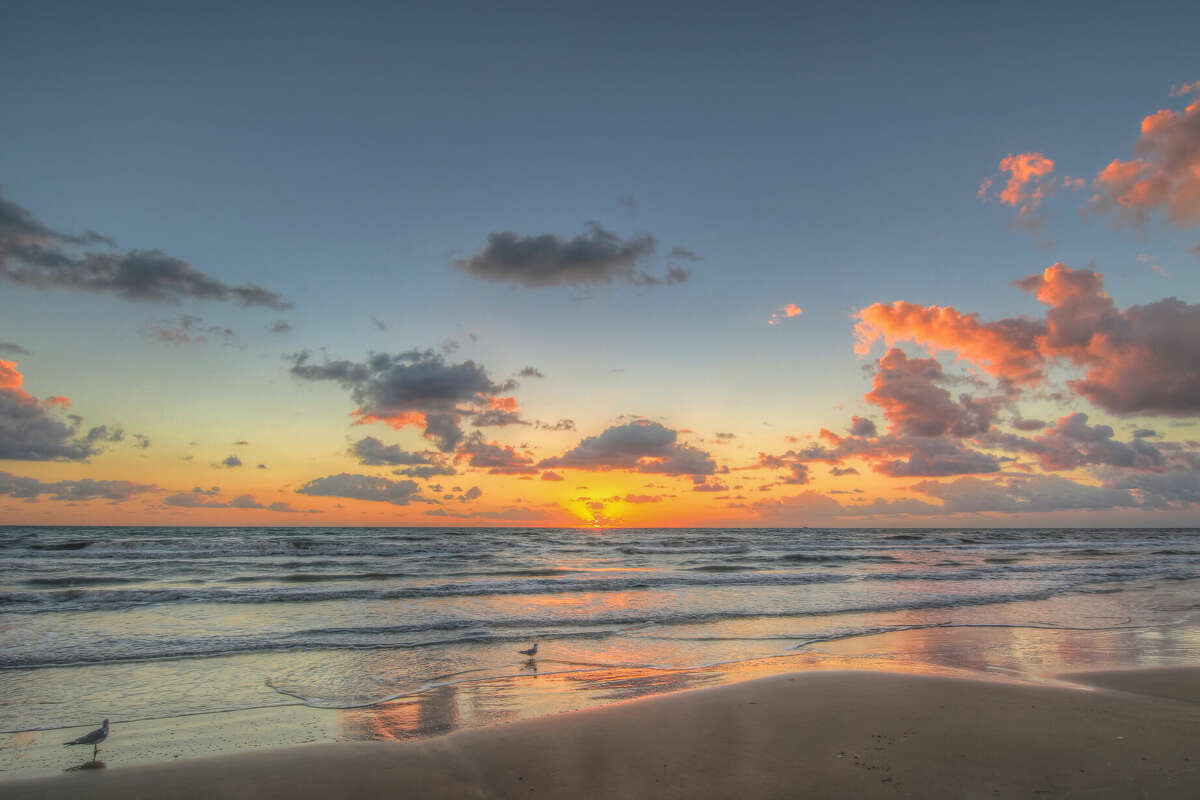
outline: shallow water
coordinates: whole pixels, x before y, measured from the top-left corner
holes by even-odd
[[[1200,663],[1200,531],[1170,530],[518,529],[62,528],[0,527],[0,730],[11,732],[93,725],[105,715],[121,722],[300,703],[322,708],[375,708],[397,698],[470,694],[477,709],[513,701],[513,682],[533,678],[609,700],[708,681],[696,670],[714,665],[731,675],[743,664],[808,655],[879,662],[890,659],[951,669],[1036,674],[1094,667]],[[533,640],[541,645],[536,663],[515,654]]]

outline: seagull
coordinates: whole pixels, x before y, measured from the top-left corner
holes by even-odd
[[[538,650],[538,644],[534,643],[530,648],[523,650],[517,652],[522,655],[529,656],[533,656],[537,654]]]
[[[98,753],[98,745],[108,737],[109,733],[109,719],[104,719],[101,727],[91,732],[72,741],[64,742],[64,746],[94,744],[93,762],[95,761]]]

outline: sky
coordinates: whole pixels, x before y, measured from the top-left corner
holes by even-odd
[[[1200,67],[1194,42],[1200,9],[1192,3],[962,4],[636,4],[556,2],[503,4],[302,4],[36,3],[9,10],[0,37],[0,517],[10,524],[684,526],[1192,526],[1200,524]]]

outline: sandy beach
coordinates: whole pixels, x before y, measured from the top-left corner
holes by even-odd
[[[871,672],[795,673],[457,733],[414,743],[337,743],[84,772],[0,784],[1,798],[316,797],[704,797],[1200,797],[1200,669],[1129,670],[1064,676],[1060,687]]]

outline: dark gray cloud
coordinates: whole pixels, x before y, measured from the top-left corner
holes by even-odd
[[[134,447],[141,449],[145,449],[151,447],[151,442],[149,438],[141,434],[133,434],[135,440]]]
[[[246,306],[263,306],[282,310],[292,307],[276,293],[254,284],[232,286],[197,270],[186,262],[158,250],[90,251],[77,254],[71,251],[94,246],[116,247],[112,239],[90,231],[78,236],[61,233],[42,224],[23,208],[0,196],[0,277],[21,285],[40,289],[63,288],[111,294],[132,301],[177,302],[185,298],[234,302]]]
[[[1154,473],[1129,471],[1109,471],[1103,482],[1106,487],[1114,490],[1135,492],[1144,506],[1154,508],[1185,505],[1200,503],[1200,472],[1193,470]]]
[[[850,435],[864,437],[872,437],[877,435],[877,430],[874,421],[868,418],[853,416],[849,430]]]
[[[351,453],[358,458],[360,464],[374,466],[394,466],[423,465],[431,463],[429,457],[424,454],[406,451],[396,445],[386,445],[377,438],[368,436],[361,439],[354,443],[351,448]]]
[[[538,470],[530,456],[517,452],[512,446],[485,442],[481,436],[476,435],[468,439],[459,452],[457,458],[466,460],[469,466],[479,469],[485,469],[491,474],[506,474],[521,475],[536,474]]]
[[[691,446],[677,442],[677,432],[654,422],[639,420],[628,424],[610,427],[599,435],[585,438],[577,446],[560,457],[545,459],[536,466],[542,468],[555,467],[588,470],[606,470],[617,469],[648,473],[700,476],[714,474],[717,470],[716,464],[708,453]]]
[[[545,378],[544,374],[536,368],[531,366],[526,366],[516,375],[519,377]]]
[[[531,423],[521,418],[519,411],[494,408],[489,408],[479,412],[472,418],[472,424],[476,427],[499,427],[511,425],[530,425]]]
[[[397,354],[372,354],[365,362],[329,361],[319,364],[311,363],[308,351],[288,357],[292,361],[291,374],[302,380],[336,382],[348,390],[359,407],[355,414],[362,422],[380,421],[398,428],[408,425],[423,425],[425,436],[435,441],[443,452],[451,452],[462,439],[461,421],[464,416],[474,416],[487,412],[490,398],[516,388],[516,381],[494,382],[482,365],[470,360],[455,364],[446,362],[443,356],[431,350],[413,350]]]
[[[552,234],[522,236],[512,232],[492,232],[482,250],[469,258],[453,261],[454,266],[480,279],[513,283],[531,288],[559,285],[579,286],[611,283],[619,279],[638,285],[686,281],[687,271],[677,267],[661,279],[640,269],[638,265],[657,250],[657,240],[649,234],[641,234],[626,240],[594,223],[588,223],[585,232],[569,239]]]
[[[535,423],[535,427],[540,430],[555,431],[560,432],[576,430],[576,423],[571,419],[563,418],[554,423],[545,423],[539,420]]]
[[[293,326],[285,320],[276,320],[267,327],[269,331],[276,334],[283,334],[293,331]]]
[[[268,504],[259,503],[251,494],[242,494],[229,501],[207,499],[217,492],[198,490],[198,487],[191,492],[178,493],[170,495],[163,500],[164,504],[169,506],[193,508],[234,509],[252,509],[265,510],[284,513],[300,513],[299,509],[294,508],[284,502],[275,502]]]
[[[237,455],[230,455],[221,461],[221,465],[227,468],[237,468],[242,466],[242,461]]]
[[[814,443],[798,450],[790,450],[778,455],[759,453],[759,464],[766,468],[794,470],[796,465],[811,462],[824,462],[838,467],[844,458],[861,458],[871,462],[872,469],[881,474],[894,477],[931,477],[998,472],[1002,461],[992,454],[969,449],[956,439],[941,437],[900,436],[862,437],[840,437],[824,429],[821,434],[830,442],[831,446]]]
[[[518,507],[513,507],[495,511],[457,512],[440,508],[430,510],[424,513],[430,516],[469,519],[487,519],[509,521],[540,520],[550,519],[551,515],[544,510]]]
[[[20,374],[4,365],[12,362],[0,362],[0,460],[47,461],[83,461],[98,452],[93,441],[79,434],[79,417],[70,418],[72,425],[62,421],[53,405],[41,402],[20,389]]]
[[[1010,452],[1023,452],[1035,455],[1044,471],[1067,470],[1089,465],[1100,465],[1148,470],[1161,470],[1167,466],[1167,453],[1163,448],[1164,443],[1157,445],[1142,438],[1135,438],[1127,444],[1115,439],[1113,427],[1106,425],[1088,425],[1088,414],[1074,413],[1060,419],[1055,425],[1034,438],[1030,438],[992,431],[973,439],[979,446]]]
[[[227,346],[236,346],[238,342],[237,336],[231,328],[217,325],[205,325],[202,318],[192,315],[182,315],[177,322],[159,321],[150,323],[142,332],[145,337],[153,341],[172,345],[203,343],[211,341]]]
[[[157,490],[155,485],[140,484],[124,480],[100,480],[84,479],[71,481],[43,482],[35,478],[21,477],[0,470],[0,497],[5,495],[25,499],[34,499],[42,495],[51,495],[50,499],[60,501],[81,501],[99,499],[122,502],[136,495]]]
[[[298,493],[313,496],[336,497],[390,503],[394,505],[407,505],[412,502],[430,502],[420,495],[420,486],[413,480],[394,481],[389,479],[358,474],[341,473],[310,480],[298,489]]]
[[[436,476],[446,476],[459,474],[454,468],[449,466],[438,464],[423,466],[417,466],[409,467],[393,470],[393,474],[401,475],[406,477],[423,479],[427,480]]]
[[[124,430],[120,427],[115,427],[110,430],[107,425],[100,425],[94,427],[89,430],[85,438],[89,443],[106,442],[120,442],[124,440],[125,436]]]
[[[1023,477],[1012,477],[989,480],[966,477],[947,482],[923,481],[912,486],[914,490],[943,501],[943,513],[1001,512],[1005,513],[1038,512],[1064,510],[1130,508],[1141,505],[1136,496],[1126,489],[1082,484],[1060,476],[1048,475],[1032,475]]]
[[[31,355],[30,351],[14,343],[4,341],[0,341],[0,354],[17,355]]]

